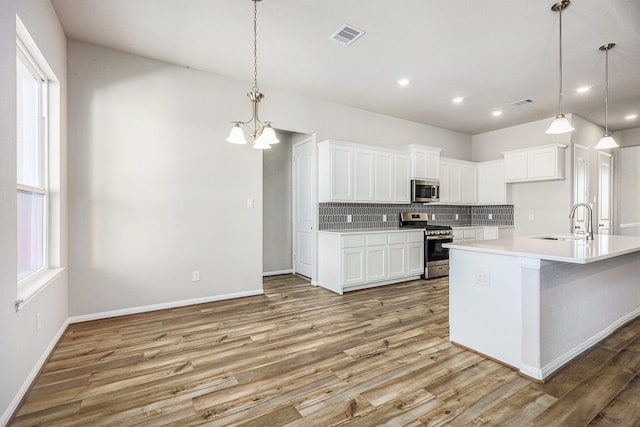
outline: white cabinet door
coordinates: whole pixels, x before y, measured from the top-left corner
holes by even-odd
[[[407,155],[394,155],[394,202],[410,203],[410,157]]]
[[[414,148],[411,152],[411,165],[412,169],[411,177],[414,179],[439,179],[439,173],[440,153],[438,149]]]
[[[462,176],[461,183],[461,201],[464,203],[473,204],[477,203],[477,188],[478,184],[477,171],[477,167],[474,165],[463,164],[461,167],[461,172]]]
[[[462,200],[462,164],[450,163],[449,184],[449,202],[454,203],[460,203]]]
[[[343,257],[342,263],[343,271],[342,281],[344,287],[363,283],[366,281],[365,268],[365,247],[353,247],[351,248],[344,248],[342,253]]]
[[[497,161],[483,162],[478,164],[478,203],[483,204],[502,204],[506,203],[506,186],[504,176],[504,160]]]
[[[352,160],[353,154],[353,149],[348,147],[332,145],[331,148],[330,174],[331,178],[331,200],[344,201],[348,201],[353,200],[353,187],[352,183],[353,171],[353,164]]]
[[[423,241],[419,242],[415,242],[407,244],[407,274],[411,275],[418,274],[424,274],[424,242]],[[423,239],[423,235],[419,237]]]
[[[393,154],[381,152],[383,153],[376,153],[375,158],[375,186],[374,184],[375,198],[376,202],[393,202],[394,168],[394,163]]]
[[[446,162],[440,162],[440,202],[450,202],[450,190],[449,192],[450,184],[450,164]]]
[[[528,151],[528,178],[536,180],[541,179],[554,178],[557,172],[556,168],[557,162],[557,149],[553,148],[545,148]]]
[[[520,181],[528,179],[528,156],[526,152],[520,152],[516,153],[504,154],[505,168],[505,181]]]
[[[366,251],[366,281],[368,282],[385,280],[388,276],[387,271],[387,245],[381,245],[379,246],[367,246]]]
[[[401,243],[399,244],[392,244],[388,246],[388,273],[389,278],[403,276],[407,275],[407,243]]]
[[[354,152],[354,182],[353,199],[356,201],[374,201],[374,154],[371,150],[355,149]]]

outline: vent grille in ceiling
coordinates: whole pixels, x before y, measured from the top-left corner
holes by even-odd
[[[534,100],[526,98],[528,99],[524,99],[510,103],[513,105],[521,106],[523,105],[527,105],[534,102],[532,101]]]
[[[358,39],[366,33],[347,24],[343,24],[335,33],[330,36],[330,39],[342,44],[348,46],[354,43]]]

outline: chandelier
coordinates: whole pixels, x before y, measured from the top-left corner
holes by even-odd
[[[254,47],[253,51],[254,65],[254,84],[251,90],[247,95],[251,102],[252,106],[252,117],[247,121],[235,121],[227,140],[229,142],[235,144],[248,144],[243,131],[241,125],[248,129],[252,140],[254,149],[267,149],[271,148],[271,144],[275,144],[279,142],[274,130],[271,125],[271,122],[262,122],[258,117],[258,112],[260,103],[265,96],[259,91],[257,79],[258,74],[257,69],[257,2],[262,0],[251,0],[254,4],[254,19],[253,23],[254,37]]]

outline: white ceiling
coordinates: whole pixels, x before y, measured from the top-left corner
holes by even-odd
[[[558,13],[550,10],[554,0],[266,0],[258,2],[258,51],[259,83],[269,100],[268,88],[280,88],[375,112],[471,134],[475,134],[553,116],[557,113],[558,91]],[[249,0],[51,0],[69,38],[211,72],[247,81],[247,90],[251,89],[253,77],[253,2]],[[605,54],[597,48],[612,41],[618,45],[609,53],[609,128],[614,131],[640,127],[640,118],[627,121],[624,117],[632,113],[640,114],[640,0],[574,0],[563,13],[564,113],[574,113],[604,127],[604,80]],[[345,22],[367,33],[349,48],[328,39]],[[395,82],[403,76],[412,79],[409,88],[399,88]],[[512,102],[530,97],[535,103],[524,106],[511,106]],[[574,90],[583,85],[594,86],[588,93],[578,94]],[[451,99],[462,95],[465,101],[454,106]],[[502,117],[492,117],[493,110],[504,110]]]

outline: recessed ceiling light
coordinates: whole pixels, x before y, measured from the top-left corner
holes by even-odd
[[[592,89],[592,86],[583,86],[576,88],[576,92],[579,93],[583,93],[587,92]]]
[[[628,120],[633,120],[637,118],[638,118],[638,114],[632,114],[625,116],[625,119]]]
[[[408,78],[402,78],[398,80],[397,83],[399,86],[404,87],[408,86],[410,83],[410,79]]]
[[[457,104],[462,102],[465,99],[462,97],[456,97],[452,99],[452,102]]]
[[[492,112],[492,115],[496,117],[500,116],[504,113],[502,111],[498,110]]]

